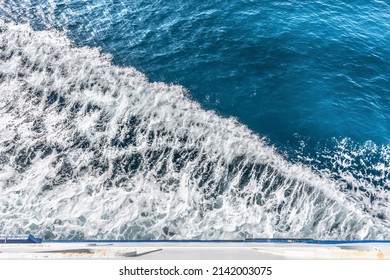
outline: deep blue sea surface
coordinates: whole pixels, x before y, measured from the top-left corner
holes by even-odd
[[[237,130],[232,129],[234,135],[250,133],[281,159],[288,170],[303,168],[296,177],[281,171],[281,175],[267,182],[261,179],[263,167],[255,167],[261,157],[247,161],[253,150],[244,151],[242,158],[237,155],[222,161],[225,150],[198,160],[202,163],[215,156],[216,160],[196,171],[180,169],[180,178],[202,176],[195,184],[201,185],[207,181],[208,195],[217,201],[205,207],[217,216],[216,208],[223,212],[222,216],[230,217],[231,208],[223,210],[225,190],[233,188],[226,182],[239,175],[237,189],[272,189],[272,193],[286,184],[286,180],[293,177],[290,187],[309,173],[332,182],[320,184],[326,189],[334,188],[336,197],[342,194],[354,206],[336,213],[349,213],[354,207],[358,217],[348,226],[345,221],[353,218],[336,214],[328,222],[321,224],[320,214],[309,208],[312,224],[298,227],[290,217],[306,211],[294,209],[296,204],[305,203],[299,199],[284,210],[283,205],[295,197],[287,187],[283,190],[284,198],[268,209],[258,196],[250,196],[252,202],[259,206],[256,223],[248,216],[244,225],[234,224],[230,230],[215,229],[209,224],[203,229],[177,230],[180,221],[171,222],[173,230],[166,225],[160,228],[143,224],[140,236],[157,238],[184,237],[237,237],[234,232],[246,237],[255,235],[276,236],[364,238],[390,238],[390,218],[387,210],[390,182],[390,2],[359,0],[353,1],[256,1],[252,0],[204,1],[114,1],[84,1],[78,0],[22,1],[3,0],[0,4],[0,19],[7,24],[28,24],[36,32],[58,30],[63,38],[70,38],[73,51],[87,46],[111,56],[110,67],[134,67],[145,75],[148,81],[183,86],[188,103],[199,104],[201,113],[192,115],[194,120],[201,119],[205,111],[223,121],[233,116],[237,121]],[[196,149],[198,155],[209,142],[221,141],[218,145],[225,143],[218,128],[211,129]],[[121,169],[127,185],[139,181],[129,182],[133,175],[145,169],[142,164],[131,161],[131,165]],[[270,230],[253,230],[254,224],[263,225],[267,210],[279,213],[275,220],[269,221]],[[135,135],[142,132],[138,112],[135,118],[122,125]],[[192,148],[179,146],[174,149],[185,158],[181,166],[189,166]],[[168,124],[172,121],[181,123],[181,115],[174,120],[156,115],[148,120],[150,127],[156,118]],[[164,185],[168,179],[158,177],[165,172],[158,169],[154,185]],[[126,234],[115,232],[114,237],[137,237],[134,229]],[[298,192],[307,192],[305,199],[315,199],[306,185]],[[334,207],[321,199],[313,207]],[[364,229],[359,223],[368,217],[374,220]],[[195,223],[213,218],[201,213]],[[82,236],[100,236],[76,228]],[[176,153],[167,152],[168,161],[175,161]],[[278,160],[272,160],[272,170],[279,170]],[[57,238],[70,236],[57,229]],[[130,137],[128,132],[123,145],[126,150]],[[17,169],[11,159],[16,152],[5,161]],[[139,162],[143,162],[148,155],[141,152]],[[119,84],[116,76],[106,83]],[[2,83],[6,83],[8,74],[2,73]],[[266,200],[274,198],[268,193],[261,196]],[[131,221],[151,213],[147,214],[138,213]],[[248,203],[228,200],[234,205]],[[1,170],[5,175],[7,168],[4,162]],[[71,89],[68,93],[70,99],[75,98]],[[173,97],[169,97],[173,106],[176,102]],[[74,170],[70,176],[79,178]],[[211,174],[218,174],[217,178],[210,179]],[[156,218],[148,223],[157,225]],[[185,224],[191,224],[184,218],[180,219]],[[211,120],[199,127],[207,127]],[[62,80],[66,85],[72,79]],[[65,104],[71,102],[64,96]],[[201,129],[196,135],[204,135]],[[236,196],[248,197],[248,193]],[[384,227],[373,230],[379,224]],[[101,236],[111,236],[105,232]],[[282,219],[283,225],[277,226]]]
[[[279,146],[287,146],[295,140],[296,135],[310,138],[313,143],[323,143],[332,138],[348,138],[359,143],[371,141],[379,145],[390,144],[390,4],[386,1],[311,1],[307,2],[297,1],[190,1],[72,1],[61,1],[17,1],[8,9],[9,17],[18,21],[27,21],[37,28],[55,28],[66,31],[78,45],[95,46],[113,55],[114,64],[134,66],[147,75],[150,80],[183,85],[204,108],[212,109],[225,116],[234,116],[253,130]]]

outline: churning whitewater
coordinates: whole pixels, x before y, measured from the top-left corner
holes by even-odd
[[[43,238],[62,239],[194,239],[238,239],[256,237],[274,237],[334,239],[390,238],[388,195],[385,189],[365,186],[359,180],[344,178],[338,179],[304,165],[289,163],[261,138],[232,118],[224,118],[211,111],[206,111],[188,97],[183,87],[161,83],[150,83],[144,75],[133,68],[113,66],[110,56],[90,47],[74,47],[65,34],[55,31],[35,31],[28,25],[0,22],[0,231],[4,234],[32,233]],[[366,192],[359,192],[360,187],[365,187]]]

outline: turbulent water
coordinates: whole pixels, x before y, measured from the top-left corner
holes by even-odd
[[[303,6],[293,1],[270,1],[260,4],[255,1],[229,1],[224,11],[217,0],[212,4],[179,3],[162,6],[161,1],[131,3],[115,1],[17,1],[2,1],[0,8],[0,231],[5,234],[32,233],[47,239],[107,238],[112,239],[237,239],[259,237],[283,237],[329,239],[390,239],[390,168],[389,127],[390,55],[386,46],[390,45],[389,6],[384,2],[355,1],[356,6],[342,2],[332,7],[319,1]]]

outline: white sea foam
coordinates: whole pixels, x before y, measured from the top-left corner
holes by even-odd
[[[206,111],[187,97],[185,89],[179,86],[148,82],[145,76],[132,67],[122,68],[112,64],[109,56],[87,47],[75,48],[64,34],[54,31],[34,31],[27,25],[17,25],[1,22],[0,27],[0,190],[0,232],[7,234],[32,233],[45,238],[92,238],[135,239],[200,238],[204,239],[258,237],[353,238],[389,238],[390,234],[387,208],[379,204],[388,202],[387,192],[381,188],[377,204],[373,204],[344,180],[333,179],[324,172],[314,171],[307,166],[289,163],[260,138],[234,119],[223,118],[210,111]],[[380,218],[375,215],[379,210],[384,214]]]

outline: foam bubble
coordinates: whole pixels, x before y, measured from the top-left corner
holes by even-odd
[[[388,219],[375,216],[376,206],[367,201],[353,188],[348,188],[346,182],[299,164],[289,163],[261,138],[232,118],[223,118],[211,111],[206,111],[188,97],[183,87],[161,83],[150,83],[142,73],[131,67],[119,67],[112,64],[110,56],[88,47],[74,48],[65,34],[55,31],[34,31],[27,25],[18,25],[1,22],[0,27],[0,113],[0,230],[7,235],[31,232],[44,238],[173,239],[177,238],[228,239],[255,237],[344,238],[390,238]],[[380,203],[384,203],[388,193],[383,192]]]

